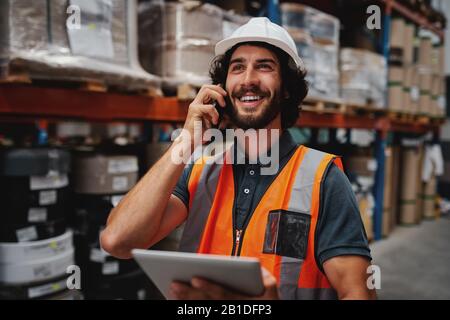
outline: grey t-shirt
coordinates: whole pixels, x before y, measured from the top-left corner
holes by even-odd
[[[357,255],[366,257],[371,260],[370,250],[356,199],[347,176],[335,165],[331,164],[326,173],[321,186],[320,212],[316,232],[316,244],[315,253],[320,270],[325,261],[333,257],[343,255]],[[259,168],[257,164],[234,164],[233,169],[233,175],[235,180],[234,219],[235,227],[241,229],[250,218],[257,205],[276,175],[259,175]],[[298,147],[293,141],[290,135],[287,131],[280,137],[280,162],[279,173]],[[188,208],[189,198],[188,183],[193,164],[186,167],[173,192]]]

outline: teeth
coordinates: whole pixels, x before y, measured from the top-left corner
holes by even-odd
[[[243,96],[245,97],[241,97],[240,101],[244,102],[251,101],[256,101],[261,99],[261,97],[259,96]]]

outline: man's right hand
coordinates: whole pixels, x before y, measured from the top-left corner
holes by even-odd
[[[227,92],[219,85],[203,85],[194,100],[189,106],[187,117],[183,129],[189,133],[191,138],[191,145],[195,148],[194,142],[206,143],[203,140],[203,133],[206,129],[210,129],[214,125],[218,125],[219,118],[219,114],[213,103],[217,101],[220,107],[224,108],[226,104],[225,99]],[[196,122],[198,127],[201,122],[202,125],[202,130],[193,130]],[[195,133],[198,136],[194,136]]]

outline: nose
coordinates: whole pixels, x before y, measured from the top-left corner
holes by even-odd
[[[257,75],[257,73],[255,69],[249,65],[243,74],[242,83],[240,84],[244,87],[259,86],[259,83],[260,81]]]

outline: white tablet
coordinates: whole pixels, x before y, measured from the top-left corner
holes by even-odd
[[[132,251],[133,256],[137,262],[158,288],[165,297],[169,299],[169,290],[170,286],[173,281],[178,281],[190,283],[191,279],[196,276],[212,281],[241,293],[256,296],[261,295],[264,289],[259,260],[255,258],[223,256],[217,255],[188,253],[169,251],[145,250],[136,249]]]

